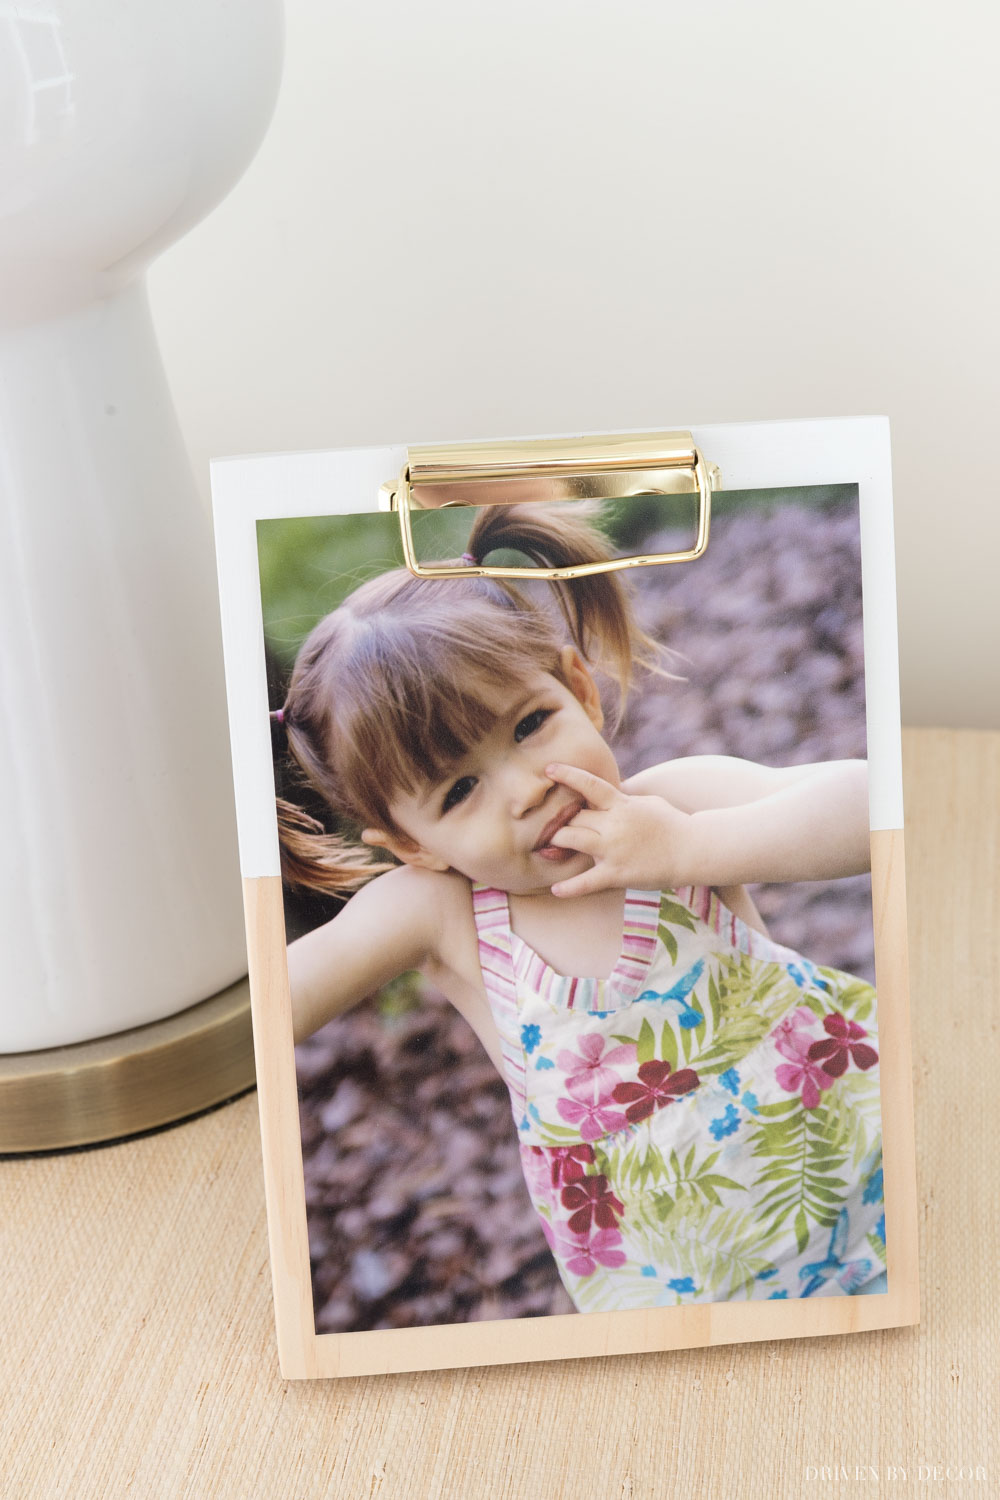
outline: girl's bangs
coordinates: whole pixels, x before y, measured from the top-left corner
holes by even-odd
[[[477,640],[473,631],[466,637],[438,641],[437,661],[430,660],[426,633],[417,651],[409,651],[397,635],[395,652],[365,652],[366,661],[354,661],[353,690],[342,695],[341,709],[330,729],[338,762],[351,766],[345,779],[357,789],[359,801],[390,822],[388,806],[397,793],[413,794],[444,779],[495,726],[514,692],[540,672],[551,671],[558,665],[558,646],[546,632],[527,631],[528,639],[499,641],[495,630],[490,640]]]

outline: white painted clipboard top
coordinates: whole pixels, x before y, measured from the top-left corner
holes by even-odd
[[[256,535],[257,520],[377,511],[379,485],[399,474],[406,460],[406,444],[379,447],[255,455],[214,460],[211,469],[225,659],[242,875],[251,878],[280,875]],[[895,572],[889,422],[884,416],[727,424],[663,423],[664,430],[688,429],[706,458],[720,466],[725,491],[818,485],[857,484],[859,490],[871,829],[901,829],[903,814]],[[544,434],[548,437],[570,437],[584,434]]]

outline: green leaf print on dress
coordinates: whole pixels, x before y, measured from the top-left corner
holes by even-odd
[[[760,1124],[753,1136],[753,1156],[765,1158],[770,1163],[755,1179],[753,1190],[769,1185],[764,1193],[756,1193],[757,1210],[762,1219],[761,1244],[773,1242],[792,1219],[800,1255],[808,1242],[810,1221],[818,1228],[827,1228],[836,1220],[848,1183],[837,1174],[848,1158],[838,1154],[830,1142],[826,1117],[806,1110],[798,1099],[762,1109],[770,1118]]]
[[[676,965],[678,957],[678,943],[677,938],[672,930],[672,926],[687,931],[696,932],[696,927],[691,913],[681,904],[664,893],[660,903],[657,936],[670,956],[672,962]]]

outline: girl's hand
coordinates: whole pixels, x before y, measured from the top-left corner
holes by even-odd
[[[552,844],[591,856],[594,868],[552,886],[552,894],[561,897],[573,897],[611,888],[657,889],[690,884],[684,872],[691,859],[692,817],[657,795],[629,795],[592,773],[560,763],[548,764],[545,774],[584,797],[588,805],[553,836]]]

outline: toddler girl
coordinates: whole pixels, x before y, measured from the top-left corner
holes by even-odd
[[[528,1190],[570,1297],[581,1312],[677,1303],[831,1295],[883,1288],[885,1252],[874,990],[867,984],[771,941],[744,887],[747,882],[831,879],[868,868],[867,784],[862,761],[774,769],[719,755],[658,764],[623,782],[607,740],[596,673],[617,681],[623,704],[635,664],[658,671],[656,646],[638,629],[618,574],[517,587],[485,577],[421,580],[400,568],[363,585],[313,630],[299,652],[281,717],[295,761],[338,819],[336,835],[284,800],[278,804],[285,882],[334,894],[356,892],[333,920],[290,945],[288,959],[297,1041],[405,971],[418,968],[469,1020],[508,1086]],[[508,547],[552,568],[609,557],[606,540],[581,513],[524,505],[480,508],[468,546],[473,561]]]

